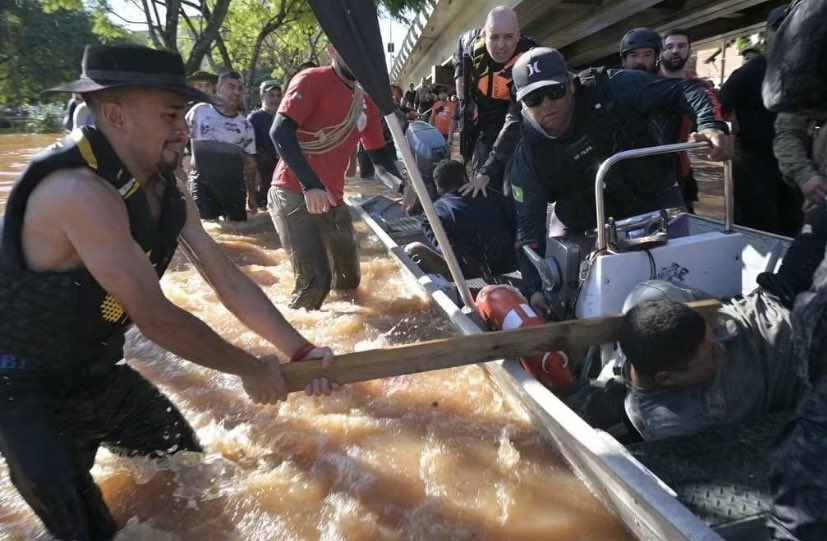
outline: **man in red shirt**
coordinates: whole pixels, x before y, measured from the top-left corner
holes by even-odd
[[[380,151],[385,147],[380,112],[370,97],[363,93],[350,69],[331,45],[328,50],[332,61],[330,66],[306,69],[292,79],[274,121],[270,134],[281,159],[275,170],[268,198],[268,208],[283,246],[290,254],[296,281],[290,308],[318,309],[331,289],[355,289],[360,283],[359,259],[349,210],[343,199],[345,170],[359,140],[376,166],[376,173],[386,184],[397,186],[401,190],[404,185],[394,163],[394,157]]]
[[[439,95],[439,101],[433,106],[430,118],[430,123],[436,127],[445,138],[446,142],[450,142],[453,130],[454,123],[453,119],[455,104],[451,102],[448,96],[447,90],[440,88]]]

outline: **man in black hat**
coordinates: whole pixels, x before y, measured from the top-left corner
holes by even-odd
[[[575,76],[570,74],[564,57],[555,49],[535,48],[522,55],[514,66],[513,75],[517,99],[522,103],[523,137],[514,154],[510,176],[517,215],[517,246],[529,245],[543,256],[545,252],[547,203],[556,202],[555,211],[558,221],[552,234],[581,236],[595,226],[594,180],[599,165],[608,157],[623,150],[653,146],[660,143],[651,131],[650,115],[680,112],[696,119],[699,131],[691,140],[711,142],[710,160],[726,160],[731,154],[727,128],[703,87],[695,81],[664,78],[637,71],[592,69]],[[605,196],[607,215],[619,219],[659,209],[683,206],[683,197],[677,184],[675,162],[667,155],[624,161],[615,166],[608,175]],[[537,270],[520,251],[520,268],[527,285],[524,293],[539,312],[547,311]]]
[[[260,84],[261,107],[249,114],[247,118],[254,129],[256,149],[256,158],[261,182],[256,193],[256,199],[260,209],[267,209],[267,194],[274,171],[279,158],[269,134],[276,114],[282,99],[282,89],[280,83],[274,80],[268,80]]]
[[[754,57],[732,73],[720,89],[719,96],[723,114],[733,121],[735,140],[735,156],[733,162],[733,173],[736,223],[752,228],[793,237],[800,229],[803,219],[801,208],[803,200],[798,187],[788,185],[783,178],[773,151],[775,113],[766,109],[762,101],[761,87],[767,68],[767,58],[756,51]],[[783,20],[785,6],[771,10],[768,17],[765,36],[769,47],[771,47],[775,33]]]
[[[113,538],[117,528],[89,471],[101,443],[130,453],[155,456],[182,450],[201,451],[193,431],[172,403],[122,360],[125,331],[133,322],[148,339],[186,360],[239,377],[248,396],[257,403],[273,404],[287,395],[277,355],[257,357],[223,340],[201,321],[167,300],[158,283],[181,238],[187,252],[230,311],[292,360],[323,358],[326,365],[332,358],[331,350],[310,345],[282,316],[264,294],[243,272],[233,265],[202,227],[193,199],[178,187],[173,175],[189,136],[184,118],[188,99],[207,102],[212,98],[186,85],[182,58],[176,53],[133,46],[88,46],[84,54],[82,79],[52,90],[81,93],[94,115],[96,128],[85,127],[35,157],[17,181],[8,199],[0,249],[0,402],[0,450],[8,465],[12,482],[55,538],[78,540]],[[316,380],[307,391],[330,393],[330,382]]]

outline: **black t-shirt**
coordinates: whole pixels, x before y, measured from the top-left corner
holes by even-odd
[[[775,114],[764,107],[761,92],[761,86],[767,67],[766,57],[760,56],[749,61],[744,65],[736,70],[732,74],[722,87],[719,94],[719,99],[724,113],[734,112],[736,116],[736,144],[750,151],[773,153],[772,145],[775,134],[774,129]]]
[[[269,184],[271,180],[277,162],[279,158],[272,140],[269,133],[275,116],[262,109],[257,109],[248,116],[248,121],[252,124],[255,136],[256,146],[256,155],[259,172],[264,182]]]

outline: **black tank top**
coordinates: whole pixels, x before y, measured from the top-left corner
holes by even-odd
[[[41,180],[56,170],[87,167],[118,190],[127,209],[132,237],[141,247],[161,277],[173,255],[186,218],[185,202],[172,176],[166,179],[159,221],[153,218],[146,194],[118,158],[103,134],[91,127],[83,127],[48,149],[36,155],[13,187],[7,203],[0,247],[0,368],[70,372],[114,364],[122,358],[125,333],[131,322],[119,303],[107,293],[84,267],[64,272],[36,272],[27,268],[22,248],[22,230],[24,214],[29,197]]]

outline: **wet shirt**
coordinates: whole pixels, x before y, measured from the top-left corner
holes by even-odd
[[[210,104],[200,102],[187,112],[186,119],[190,132],[193,160],[192,181],[197,182],[209,183],[215,179],[237,178],[243,185],[244,179],[243,154],[256,154],[256,142],[253,128],[249,121],[240,113],[231,117],[223,114]]]
[[[757,415],[794,407],[804,390],[804,382],[797,372],[794,360],[789,311],[771,295],[759,289],[748,295],[726,304],[719,308],[715,334],[727,349],[719,362],[715,378],[711,381],[696,385],[669,389],[644,389],[631,386],[625,401],[625,409],[633,425],[647,441],[698,432],[713,426],[738,422]]]
[[[434,202],[434,206],[463,271],[466,276],[473,277],[502,274],[516,270],[516,256],[514,244],[515,226],[511,201],[497,192],[489,192],[488,197],[478,197],[474,198],[453,193],[445,194]],[[433,247],[440,252],[437,241],[429,222],[425,220],[423,224],[424,233]]]
[[[292,119],[298,126],[297,137],[300,142],[312,140],[313,136],[303,132],[315,133],[344,122],[353,101],[353,90],[338,77],[330,66],[305,69],[292,79],[278,112]],[[369,96],[365,95],[363,110],[350,134],[332,149],[320,154],[304,154],[305,158],[320,180],[339,203],[343,200],[344,186],[344,176],[351,155],[360,139],[366,150],[378,150],[385,146],[379,110]],[[273,185],[295,192],[302,193],[301,185],[282,159],[277,165],[273,178]]]

